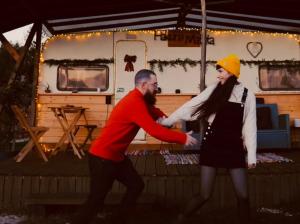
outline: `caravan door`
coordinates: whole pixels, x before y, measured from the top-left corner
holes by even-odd
[[[137,71],[141,69],[146,69],[146,52],[147,50],[145,41],[133,40],[121,40],[116,43],[115,52],[116,69],[115,74],[115,103],[117,104],[128,92],[134,88],[134,77]],[[142,128],[138,133],[134,139],[140,141],[145,141],[145,132]],[[127,56],[127,62],[124,61]],[[134,62],[134,57],[136,59]]]

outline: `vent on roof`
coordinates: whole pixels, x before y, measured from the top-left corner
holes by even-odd
[[[127,33],[126,35],[126,39],[130,40],[134,40],[137,39],[137,36],[134,34]]]

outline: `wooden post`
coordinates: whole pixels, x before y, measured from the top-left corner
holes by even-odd
[[[31,44],[33,38],[36,31],[36,25],[34,24],[29,34],[25,44],[24,47],[24,49],[19,54],[17,51],[9,42],[4,36],[4,35],[0,33],[0,40],[3,44],[4,47],[11,56],[15,61],[16,63],[14,67],[14,70],[12,71],[7,85],[6,88],[9,89],[13,82],[17,74],[17,72],[20,68]],[[1,103],[0,108],[0,114],[3,108],[3,105]]]
[[[40,60],[41,46],[42,28],[42,24],[40,23],[37,24],[36,41],[36,48],[34,64],[33,84],[32,91],[31,111],[30,121],[32,126],[35,126],[35,124],[36,118],[35,120],[36,114],[36,106],[37,89],[39,73],[39,66]]]
[[[205,82],[206,64],[206,2],[205,0],[201,0],[201,7],[202,19],[201,38],[201,65],[200,84],[200,92],[202,92],[205,88]]]
[[[21,67],[22,63],[23,62],[26,55],[30,47],[35,34],[37,29],[37,26],[38,25],[34,24],[31,29],[29,34],[26,40],[26,42],[21,52],[20,53],[20,58],[18,70]]]
[[[20,53],[19,56],[18,60],[17,60],[9,80],[8,83],[7,88],[11,88],[10,87],[13,83],[16,77],[17,73],[22,65],[23,62],[27,52],[28,52],[29,49],[34,36],[36,31],[36,24],[34,24],[28,36],[25,44],[24,47]]]
[[[2,43],[4,47],[11,56],[16,62],[19,60],[20,56],[16,49],[12,46],[2,33],[0,33],[0,40]]]
[[[206,64],[206,22],[206,2],[205,0],[201,0],[201,7],[202,19],[201,38],[201,64],[200,83],[200,92],[202,92],[205,88],[205,82]],[[199,123],[200,129],[199,127],[201,138],[202,139],[204,135],[206,121],[202,118]]]
[[[0,40],[2,43],[7,52],[8,52],[15,61],[17,63],[19,61],[20,57],[19,53],[16,50],[9,42],[1,32],[0,35]],[[0,106],[0,113],[1,113],[3,108],[3,104],[2,103],[4,102],[0,102],[1,103]],[[12,73],[12,74],[15,73],[15,68],[13,72]]]

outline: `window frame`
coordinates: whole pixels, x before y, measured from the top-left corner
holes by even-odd
[[[279,66],[274,65],[274,66],[259,65],[258,68],[259,87],[261,90],[266,91],[298,91],[300,90],[300,86],[299,88],[266,88],[262,87],[262,82],[260,70],[263,68],[267,68],[266,69],[269,70],[268,68],[277,69],[287,69],[287,67]],[[296,66],[295,66],[296,68],[298,67]],[[300,67],[299,70],[300,72]]]
[[[67,65],[61,64],[57,66],[56,84],[56,88],[60,91],[81,91],[94,92],[98,92],[98,88],[84,88],[86,87],[79,88],[73,87],[75,88],[67,88],[69,89],[64,88],[60,88],[59,85],[59,71],[61,67],[66,67],[66,68],[70,67],[77,68],[75,67],[86,68],[91,68],[89,69],[98,68],[105,68],[107,72],[107,78],[105,83],[106,87],[105,89],[100,89],[100,92],[103,92],[108,90],[109,88],[109,71],[110,71],[108,66],[106,65],[85,65]]]

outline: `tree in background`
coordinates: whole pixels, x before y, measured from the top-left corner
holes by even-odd
[[[32,87],[34,67],[35,44],[34,42],[28,51],[21,67],[13,83],[9,88],[7,84],[13,70],[14,70],[15,62],[4,48],[2,45],[0,48],[0,103],[3,107],[0,113],[0,150],[3,151],[3,150],[7,151],[11,149],[11,143],[14,137],[16,128],[16,120],[14,115],[10,108],[10,105],[15,104],[19,105],[23,109],[28,112],[32,97]],[[16,50],[20,52],[21,48],[18,44],[14,45]]]

